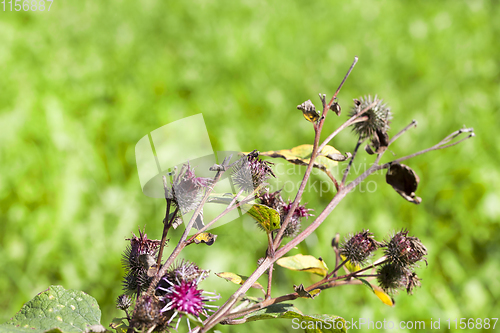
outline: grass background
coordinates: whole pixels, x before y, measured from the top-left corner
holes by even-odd
[[[304,313],[328,313],[356,319],[362,317],[374,320],[426,320],[441,318],[442,328],[446,319],[498,317],[500,290],[500,172],[500,140],[497,135],[500,122],[500,6],[494,1],[380,2],[352,1],[141,1],[112,0],[68,2],[55,0],[49,12],[0,11],[0,323],[9,319],[27,301],[53,283],[87,292],[99,301],[104,326],[121,313],[113,305],[121,290],[121,254],[131,233],[146,225],[148,236],[160,238],[164,201],[146,197],[141,192],[135,164],[134,146],[141,137],[164,124],[202,112],[214,150],[277,150],[312,142],[314,132],[295,107],[309,98],[319,106],[318,93],[333,94],[356,54],[360,60],[338,98],[344,111],[341,118],[328,117],[324,130],[325,135],[341,124],[354,98],[367,94],[377,94],[390,104],[394,115],[392,134],[416,118],[420,125],[400,139],[392,150],[398,157],[435,144],[454,129],[474,126],[477,137],[453,148],[417,157],[408,163],[422,179],[417,194],[424,199],[419,207],[404,201],[384,183],[383,175],[374,176],[377,191],[349,194],[319,230],[291,254],[301,253],[321,256],[333,267],[330,240],[338,232],[343,235],[369,227],[381,240],[396,229],[407,228],[427,245],[429,267],[418,270],[423,285],[413,296],[397,295],[395,308],[385,306],[365,288],[349,286],[326,291],[315,299],[294,302]],[[228,271],[249,275],[266,249],[264,236],[247,217],[214,230],[220,237],[212,247],[188,247],[183,255],[213,272]],[[286,272],[277,268],[275,295],[290,292],[293,284],[314,282],[318,279],[305,273]],[[291,331],[291,321],[285,320],[219,328],[222,332]],[[318,214],[334,194],[309,191],[304,198]],[[237,287],[211,276],[203,286],[227,296]],[[356,139],[348,130],[331,143],[340,151],[352,151]],[[299,168],[289,172],[292,180],[300,181]],[[358,167],[372,160],[362,153]],[[326,181],[324,175],[316,175],[311,181]],[[174,243],[181,231],[176,231],[171,238]]]

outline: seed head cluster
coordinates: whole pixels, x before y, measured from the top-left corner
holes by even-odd
[[[375,105],[369,108],[362,116],[368,116],[366,120],[353,124],[353,129],[362,139],[373,137],[378,131],[379,134],[385,134],[389,129],[389,124],[392,117],[389,107],[385,104],[383,104],[383,100],[375,96],[372,100],[371,95],[363,97],[354,100],[354,105],[349,114],[349,117],[355,116],[375,102]]]
[[[420,280],[414,270],[419,261],[426,261],[427,250],[417,237],[408,236],[408,230],[403,230],[394,234],[391,238],[383,244],[385,254],[388,262],[379,267],[377,271],[378,275],[377,279],[381,288],[390,293],[395,293],[399,289],[406,289],[408,294],[412,294],[415,287],[420,286]]]

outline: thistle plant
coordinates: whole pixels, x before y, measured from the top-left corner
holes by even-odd
[[[176,330],[184,318],[190,332],[206,332],[218,325],[236,325],[269,317],[262,314],[262,309],[276,318],[287,317],[305,318],[302,312],[287,303],[298,298],[316,299],[324,290],[346,285],[363,285],[369,287],[385,304],[394,305],[393,298],[401,289],[411,295],[421,283],[416,271],[426,259],[427,249],[418,238],[405,229],[394,233],[386,240],[378,238],[368,230],[355,231],[341,240],[340,234],[332,235],[332,253],[319,258],[304,254],[286,257],[287,253],[316,231],[342,200],[371,174],[386,170],[386,182],[409,203],[418,204],[423,200],[415,195],[420,179],[413,170],[402,162],[431,151],[448,148],[474,136],[473,129],[462,129],[455,131],[433,146],[412,154],[381,163],[383,155],[395,141],[416,125],[414,121],[390,137],[390,124],[393,114],[387,103],[377,96],[368,95],[354,99],[347,120],[325,138],[322,128],[332,112],[337,116],[341,115],[341,107],[336,98],[357,62],[357,56],[341,83],[328,102],[324,93],[319,95],[322,106],[319,112],[310,99],[298,105],[305,119],[310,122],[314,135],[312,144],[299,146],[285,151],[261,153],[257,150],[225,158],[220,165],[210,166],[211,178],[197,176],[194,166],[188,161],[162,177],[167,208],[163,222],[147,226],[153,228],[163,225],[162,240],[152,240],[142,231],[130,238],[123,259],[125,274],[123,281],[123,294],[117,298],[117,306],[126,315],[110,326],[120,332],[164,332]],[[188,245],[203,246],[215,244],[216,235],[207,232],[228,213],[239,208],[253,218],[265,236],[267,247],[253,272],[223,272],[216,275],[240,285],[238,289],[221,305],[217,291],[208,292],[204,281],[211,272],[193,262],[179,259],[179,255]],[[265,157],[285,158],[288,162],[307,166],[298,190],[293,199],[283,199],[281,189],[271,191],[267,182],[276,176],[271,163]],[[300,201],[314,167],[325,172],[334,185],[336,193],[326,207],[311,207]],[[275,266],[321,275],[321,280],[310,285],[293,286],[294,292],[283,295],[274,295],[272,289],[273,283],[281,283],[274,278]],[[328,144],[340,133],[350,127],[356,133],[357,139],[352,153],[341,153]],[[374,161],[367,170],[348,181],[351,168],[364,142],[366,154],[374,155]],[[193,212],[177,244],[169,246],[170,253],[164,257],[168,234],[179,230],[180,222],[188,212]],[[203,208],[205,204],[224,205],[223,211],[210,221],[203,221]],[[215,193],[214,189],[225,173],[231,181],[236,193]],[[327,163],[347,163],[341,179],[337,180],[329,171]],[[324,316],[313,319],[320,322],[331,321],[344,330],[344,319],[334,316]],[[246,293],[251,287],[263,290],[263,298],[248,298]],[[263,275],[267,280],[267,286],[263,288],[257,281]],[[333,268],[329,269],[325,261],[334,262]],[[189,236],[194,227],[195,233]]]
[[[357,57],[329,102],[320,94],[322,112],[318,111],[310,99],[298,106],[306,120],[312,123],[314,134],[313,145],[301,146],[309,157],[262,153],[257,150],[234,158],[228,157],[220,164],[209,169],[215,173],[212,179],[198,179],[189,164],[183,166],[171,189],[165,184],[167,207],[162,238],[154,276],[150,279],[143,279],[148,286],[137,288],[134,312],[128,319],[128,332],[141,331],[165,331],[176,329],[180,318],[186,317],[191,332],[206,332],[218,324],[234,325],[264,318],[259,311],[264,308],[278,317],[285,311],[278,304],[300,298],[316,298],[321,291],[343,285],[356,284],[369,286],[384,303],[393,305],[392,297],[400,290],[406,290],[409,295],[421,284],[415,271],[422,261],[426,262],[427,250],[420,240],[405,229],[395,233],[387,240],[376,240],[375,235],[368,230],[362,230],[340,241],[340,235],[332,235],[335,266],[330,271],[323,259],[306,255],[284,256],[318,228],[345,196],[369,176],[377,171],[386,170],[386,182],[407,201],[417,204],[422,200],[415,195],[419,179],[413,170],[400,162],[431,151],[447,148],[474,136],[473,129],[461,129],[451,134],[436,145],[413,154],[380,164],[381,159],[388,147],[411,128],[416,126],[415,120],[393,136],[389,136],[390,122],[393,115],[387,104],[377,96],[369,95],[354,99],[347,120],[321,142],[323,126],[331,109],[339,117],[342,109],[337,100],[337,96],[356,63]],[[217,300],[217,293],[209,294],[201,288],[201,282],[210,273],[193,263],[175,261],[186,246],[214,236],[205,232],[224,215],[237,208],[245,208],[267,236],[267,247],[254,272],[244,272],[248,277],[229,272],[216,274],[238,284],[239,288],[219,308],[207,303]],[[336,194],[326,207],[310,207],[300,204],[304,190],[313,168],[327,169],[322,161],[326,159],[347,164],[341,180],[326,172],[335,185]],[[275,176],[272,163],[260,155],[285,158],[292,163],[307,165],[301,184],[293,200],[283,200],[281,190],[271,192],[266,182]],[[294,286],[295,293],[276,296],[272,294],[273,275],[276,264],[285,268],[312,272],[322,276],[321,280],[309,286]],[[166,260],[162,257],[166,236],[174,220],[184,214],[187,209],[195,210],[179,241]],[[359,136],[352,153],[341,154],[328,144],[342,131],[350,127]],[[348,182],[351,167],[361,145],[366,142],[365,152],[376,156],[374,162],[365,172]],[[227,205],[223,212],[188,238],[189,234],[206,203]],[[226,171],[238,192],[224,199],[213,192],[214,187]],[[249,288],[256,286],[263,289],[264,297],[250,302],[245,296]],[[145,323],[143,314],[154,308],[155,317]],[[256,280],[267,273],[267,288],[260,286]],[[130,270],[127,276],[143,270]],[[335,321],[343,322],[340,317],[331,318]],[[288,152],[298,152],[298,146]],[[304,219],[310,223],[303,228]],[[382,255],[377,259],[373,258],[377,253]],[[298,311],[287,309],[300,316]],[[313,219],[313,212],[320,212]]]

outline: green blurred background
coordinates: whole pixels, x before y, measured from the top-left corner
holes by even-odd
[[[115,298],[120,294],[123,271],[120,260],[127,236],[145,226],[150,237],[160,238],[165,201],[142,195],[133,153],[136,142],[148,132],[183,117],[203,113],[214,150],[277,150],[312,142],[314,131],[295,106],[310,98],[318,107],[317,93],[333,94],[356,54],[360,59],[338,98],[344,111],[340,119],[330,115],[324,127],[325,136],[345,120],[353,98],[376,93],[391,106],[394,116],[391,134],[415,119],[420,125],[398,140],[384,160],[430,146],[464,125],[475,129],[477,137],[453,148],[421,156],[407,162],[422,178],[417,194],[424,199],[419,207],[405,201],[385,184],[383,174],[372,177],[372,192],[357,191],[347,197],[318,231],[290,254],[300,253],[322,256],[330,266],[334,265],[330,242],[335,233],[348,234],[368,227],[381,240],[395,230],[407,228],[427,245],[429,266],[418,269],[423,285],[413,296],[398,294],[395,308],[385,306],[364,287],[347,286],[325,291],[314,300],[298,300],[294,304],[306,314],[323,313],[374,320],[427,320],[463,318],[500,317],[500,193],[499,150],[500,102],[500,7],[497,1],[247,1],[54,1],[50,12],[0,11],[0,323],[9,319],[29,299],[52,284],[85,291],[99,300],[104,326],[121,313],[113,307]],[[231,271],[249,276],[266,247],[265,235],[258,230],[248,216],[214,230],[219,236],[214,246],[188,246],[183,256],[214,272]],[[291,292],[293,284],[311,284],[318,277],[276,269],[274,295]],[[218,327],[222,332],[291,331],[291,320]],[[317,215],[334,194],[310,191],[303,198]],[[202,285],[227,297],[237,286],[212,276]],[[356,138],[347,130],[331,143],[340,151],[352,151]],[[362,153],[357,162],[358,169],[373,159]],[[290,178],[298,182],[304,169],[294,168]],[[311,181],[328,181],[324,175],[314,175]],[[174,243],[181,233],[179,229],[171,237]]]

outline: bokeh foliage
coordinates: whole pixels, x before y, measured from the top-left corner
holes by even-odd
[[[135,166],[134,145],[143,135],[165,124],[202,111],[214,150],[278,150],[312,142],[312,127],[295,107],[309,98],[319,107],[318,92],[332,95],[356,54],[360,60],[338,98],[344,112],[340,120],[331,114],[325,126],[325,134],[339,126],[355,97],[376,93],[391,105],[394,116],[392,134],[415,118],[420,124],[396,143],[393,153],[399,156],[431,145],[462,125],[475,128],[478,137],[457,147],[418,157],[408,163],[422,178],[417,195],[424,200],[419,207],[402,200],[377,174],[369,186],[373,193],[358,191],[348,196],[319,230],[295,251],[323,257],[327,263],[334,259],[329,243],[336,232],[343,234],[368,228],[381,239],[391,231],[407,227],[429,247],[429,267],[420,269],[423,286],[412,296],[398,295],[394,309],[385,306],[365,289],[355,285],[326,291],[313,300],[299,300],[294,304],[305,313],[329,313],[349,319],[363,317],[375,320],[421,320],[469,317],[497,317],[500,294],[500,171],[500,139],[496,136],[500,122],[500,6],[494,1],[308,1],[130,1],[122,0],[66,2],[55,0],[50,12],[0,12],[0,323],[8,319],[27,301],[50,285],[61,284],[67,289],[80,289],[95,297],[101,305],[104,326],[120,313],[114,307],[114,299],[120,294],[122,273],[120,256],[130,232],[146,225],[149,236],[160,238],[165,202],[142,195]],[[188,247],[185,254],[203,268],[249,275],[266,249],[266,238],[247,217],[214,230],[220,237],[211,248],[201,245]],[[275,290],[276,295],[292,291],[292,285],[317,281],[306,273],[287,272],[278,267],[274,276],[283,282]],[[291,322],[283,320],[273,324],[253,323],[236,327],[219,327],[224,332],[248,332],[271,325],[277,330],[290,330]],[[304,199],[318,214],[333,194],[309,190]],[[352,151],[356,137],[347,131],[330,143],[341,151]],[[204,286],[228,296],[235,286],[211,276]],[[286,169],[296,184],[305,168],[291,166]],[[372,159],[360,153],[359,168]],[[328,181],[320,173],[310,181]],[[179,236],[178,230],[171,238],[174,243]]]

